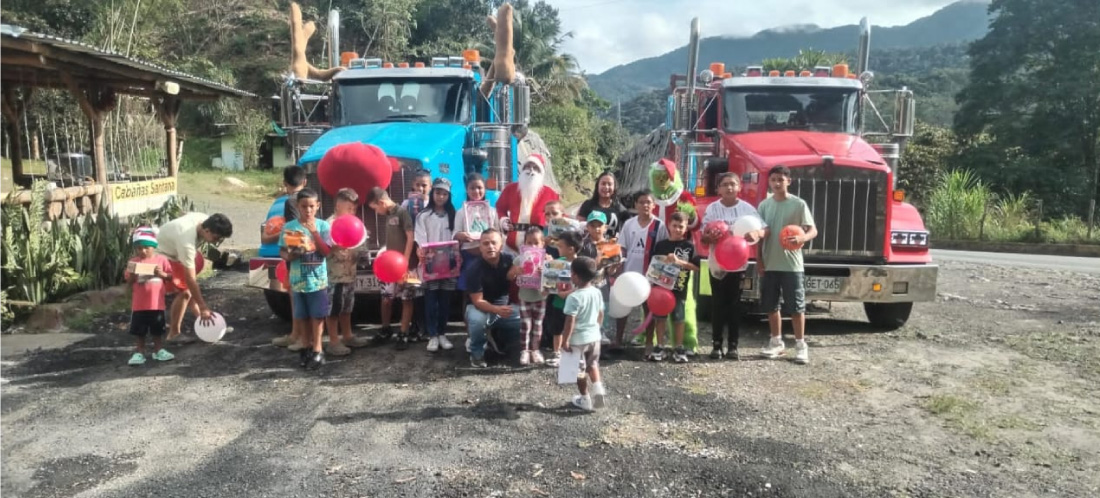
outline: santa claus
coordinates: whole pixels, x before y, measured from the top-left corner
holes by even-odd
[[[531,154],[524,161],[521,167],[518,182],[507,184],[497,201],[496,207],[502,226],[507,232],[506,249],[518,254],[522,239],[517,239],[517,234],[522,234],[530,226],[546,227],[544,208],[548,203],[559,199],[558,193],[544,184],[546,169],[546,160],[541,154]]]

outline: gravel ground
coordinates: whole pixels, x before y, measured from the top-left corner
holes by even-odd
[[[5,496],[43,497],[222,496],[356,497],[683,496],[1096,496],[1100,489],[1100,275],[945,262],[940,271],[940,299],[917,307],[909,325],[894,333],[875,332],[864,322],[859,305],[834,305],[830,316],[810,319],[812,365],[801,367],[785,361],[714,362],[701,358],[688,365],[642,363],[638,349],[603,363],[611,406],[585,415],[568,406],[575,388],[555,386],[553,370],[497,364],[482,372],[468,368],[458,323],[450,331],[457,350],[431,357],[418,346],[401,353],[388,346],[358,350],[316,372],[301,371],[289,353],[268,345],[271,338],[289,328],[271,315],[257,291],[242,288],[244,274],[224,272],[205,282],[216,308],[226,311],[235,330],[220,343],[177,346],[175,362],[126,367],[130,341],[124,330],[125,315],[105,316],[95,323],[94,336],[60,350],[31,351],[3,362],[1,490]],[[743,328],[742,355],[750,356],[765,342],[765,328],[756,322]]]

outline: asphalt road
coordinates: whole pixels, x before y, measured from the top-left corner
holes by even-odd
[[[932,251],[934,261],[951,261],[987,264],[1001,266],[1012,266],[1048,270],[1090,273],[1091,274],[1100,274],[1100,258],[1074,257],[1009,253],[979,252],[948,250],[937,250]]]

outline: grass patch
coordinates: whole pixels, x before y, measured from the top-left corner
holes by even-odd
[[[820,381],[811,381],[801,385],[796,389],[796,393],[805,398],[819,401],[828,398],[846,395],[854,395],[865,392],[872,387],[871,382],[865,379],[845,379],[841,380],[826,382]]]
[[[1100,344],[1096,341],[1088,341],[1081,337],[1079,333],[1062,330],[1045,330],[1038,333],[1006,337],[1005,344],[1011,348],[1033,359],[1070,364],[1084,377],[1095,380],[1100,378]]]
[[[186,171],[181,171],[179,181],[179,192],[183,195],[197,195],[210,194],[254,201],[269,200],[276,198],[282,188],[282,171],[270,170],[228,171],[213,169],[193,169]],[[248,184],[248,188],[240,188],[232,186],[225,181],[227,177],[236,178]]]
[[[924,408],[934,415],[945,417],[955,417],[969,415],[978,409],[979,405],[978,403],[958,396],[937,394],[929,397],[924,402]]]
[[[1030,419],[1013,414],[988,417],[982,414],[980,403],[959,396],[947,394],[939,394],[928,397],[922,404],[923,408],[932,414],[942,419],[951,427],[977,440],[989,443],[997,442],[996,430],[1019,430],[1034,431],[1039,429],[1039,425]]]

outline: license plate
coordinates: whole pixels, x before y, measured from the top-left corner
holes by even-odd
[[[356,291],[360,292],[375,291],[379,291],[381,287],[380,283],[375,275],[360,275],[356,277]]]
[[[844,281],[844,277],[832,277],[806,276],[804,284],[806,293],[827,294],[835,294],[840,292],[840,289]]]

